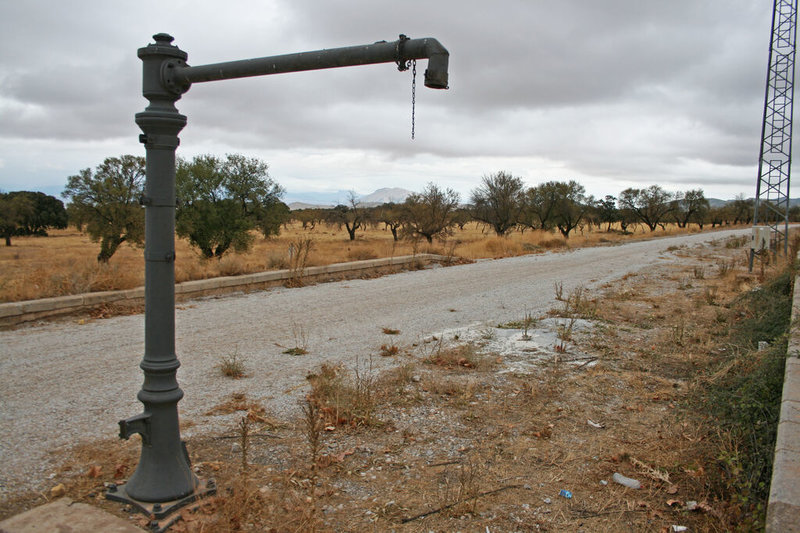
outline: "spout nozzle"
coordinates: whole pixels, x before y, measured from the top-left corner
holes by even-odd
[[[429,88],[436,89],[448,89],[448,73],[446,72],[432,71],[428,68],[425,73],[425,78],[424,85]]]
[[[119,437],[125,440],[129,439],[132,435],[137,433],[141,435],[143,444],[148,445],[150,444],[150,423],[151,413],[145,412],[133,417],[119,421],[120,432]]]
[[[422,40],[424,44],[425,54],[429,59],[424,81],[425,87],[436,89],[448,89],[448,75],[449,53],[436,39],[429,38]]]

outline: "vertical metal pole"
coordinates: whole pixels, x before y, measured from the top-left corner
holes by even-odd
[[[177,508],[216,490],[212,479],[204,483],[192,474],[189,458],[180,436],[177,405],[183,396],[175,375],[180,364],[175,353],[174,276],[175,244],[175,153],[179,143],[178,134],[186,124],[186,118],[177,111],[175,104],[194,82],[388,62],[402,62],[408,59],[430,58],[425,77],[426,87],[447,89],[449,52],[434,39],[402,39],[396,43],[379,42],[369,45],[301,53],[193,67],[186,66],[187,54],[172,44],[173,38],[166,34],[156,34],[153,43],[137,51],[143,63],[143,95],[150,101],[145,111],[136,115],[136,122],[144,133],[140,137],[146,148],[146,192],[141,201],[146,208],[145,261],[145,354],[140,366],[144,373],[144,382],[137,398],[145,405],[143,413],[119,422],[121,437],[126,439],[137,432],[143,438],[140,463],[126,485],[109,487],[107,498],[132,504],[147,514],[162,518]]]
[[[778,0],[774,0],[771,27],[771,32],[765,88],[765,93],[762,119],[757,176],[757,185],[754,203],[753,226],[754,228],[759,225],[759,212],[762,189],[762,182],[764,159],[765,137],[769,113],[769,99],[771,83],[772,69],[772,61],[774,49],[774,31],[778,5]],[[751,246],[749,257],[749,272],[753,271],[755,251]]]
[[[761,224],[771,229],[770,250],[777,254],[782,240],[784,254],[788,253],[788,228],[789,194],[792,157],[793,103],[796,45],[796,27],[798,7],[798,0],[774,0],[763,117],[755,204],[753,222],[754,231]],[[748,268],[752,272],[754,257],[758,252],[751,248]]]
[[[190,462],[180,435],[177,404],[184,395],[175,378],[180,364],[175,353],[174,277],[175,243],[175,199],[176,149],[179,144],[178,134],[186,124],[186,118],[174,107],[181,94],[164,85],[162,71],[171,65],[184,64],[187,54],[171,44],[172,38],[164,33],[153,36],[156,42],[138,50],[138,56],[143,60],[143,94],[149,101],[148,107],[136,116],[136,122],[143,132],[140,138],[146,149],[146,191],[142,201],[146,209],[145,258],[145,353],[140,365],[144,373],[144,382],[137,397],[145,405],[143,413],[120,422],[120,436],[126,439],[136,432],[142,436],[141,458],[136,470],[126,484],[108,493],[108,498],[135,503],[142,509],[159,517],[163,503],[186,499],[193,500],[201,484],[191,469]],[[156,504],[149,507],[141,502]]]

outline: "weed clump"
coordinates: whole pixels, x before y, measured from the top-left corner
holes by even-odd
[[[373,372],[371,362],[365,368],[361,368],[357,360],[352,376],[348,375],[341,365],[322,364],[318,372],[306,376],[311,385],[312,389],[308,396],[308,401],[316,405],[327,426],[371,426],[376,424],[375,412],[377,403],[376,378]]]
[[[695,400],[698,407],[708,413],[717,427],[723,428],[716,436],[716,463],[718,467],[713,479],[714,488],[719,496],[732,502],[734,512],[746,529],[763,529],[772,471],[773,456],[778,424],[787,346],[787,333],[790,319],[793,269],[788,268],[766,284],[739,297],[732,306],[741,320],[733,324],[726,356],[719,361],[715,371],[702,379]],[[767,349],[758,349],[759,342],[769,342]]]
[[[245,365],[245,358],[238,353],[238,351],[235,351],[227,355],[222,356],[218,365],[217,365],[223,375],[229,377],[236,379],[242,378],[246,376]]]
[[[578,318],[591,319],[596,318],[598,311],[598,305],[596,299],[589,298],[589,290],[582,286],[575,287],[568,295],[564,296],[563,291],[563,286],[559,282],[555,286],[555,298],[563,303],[562,309],[552,309],[548,314],[565,318]]]
[[[478,354],[474,346],[469,344],[465,344],[449,348],[440,347],[422,360],[426,363],[433,364],[440,367],[455,368],[459,367],[464,368],[477,369],[486,367],[488,360]]]

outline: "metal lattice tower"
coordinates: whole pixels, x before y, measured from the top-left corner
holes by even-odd
[[[778,251],[782,245],[784,254],[788,251],[788,226],[789,192],[791,168],[793,100],[798,0],[775,0],[774,5],[763,120],[754,215],[754,226],[764,226],[770,228],[769,250]],[[755,245],[751,250],[751,269],[753,256],[762,247]]]

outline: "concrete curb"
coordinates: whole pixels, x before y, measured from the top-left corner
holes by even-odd
[[[405,256],[367,260],[311,267],[306,268],[300,273],[290,270],[283,270],[191,281],[175,284],[176,302],[198,297],[223,294],[240,291],[251,291],[281,285],[294,278],[300,278],[305,282],[325,281],[343,279],[360,275],[366,272],[389,273],[404,268],[412,267],[416,264],[425,264],[449,261],[447,257],[434,254],[420,254],[413,256]],[[144,287],[126,290],[98,292],[17,302],[0,303],[0,326],[11,326],[39,319],[80,312],[104,305],[115,305],[132,307],[144,305]]]
[[[800,274],[795,280],[790,331],[780,414],[776,443],[765,531],[769,533],[787,533],[800,532],[800,321],[800,303]]]

